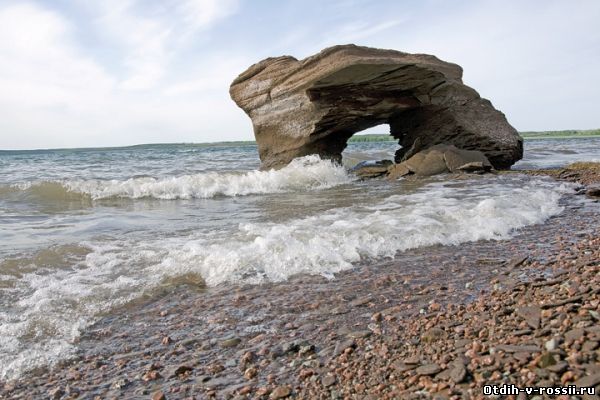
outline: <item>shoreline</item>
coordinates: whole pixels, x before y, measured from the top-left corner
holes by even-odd
[[[151,301],[127,306],[87,329],[79,341],[80,357],[45,371],[30,374],[0,387],[0,398],[169,398],[321,398],[420,398],[477,398],[482,382],[504,379],[498,364],[507,356],[516,367],[505,378],[520,385],[537,384],[544,380],[566,384],[598,374],[598,344],[600,332],[587,330],[586,322],[597,320],[592,312],[579,317],[579,310],[598,311],[598,272],[600,225],[599,205],[571,193],[561,201],[566,210],[543,224],[524,228],[510,240],[467,243],[456,246],[436,246],[406,251],[392,260],[370,264],[366,262],[330,281],[318,276],[300,276],[283,283],[205,288],[182,285]],[[537,329],[513,305],[527,299],[541,303]],[[567,328],[584,330],[574,341],[558,340],[549,357],[545,354],[546,342],[556,335],[566,336]],[[556,286],[569,302],[545,308],[542,300],[550,299]],[[539,351],[493,351],[500,344],[536,346]],[[542,356],[551,366],[567,364],[566,370],[536,374]],[[552,321],[558,319],[553,313],[564,314],[558,327]],[[565,178],[573,182],[583,177],[572,175]],[[487,326],[487,333],[482,333],[481,325]],[[498,324],[485,325],[498,318]],[[581,282],[581,275],[591,280]]]
[[[231,141],[203,142],[184,142],[162,143],[142,143],[118,146],[80,147],[39,148],[31,149],[0,149],[0,155],[15,153],[57,152],[82,151],[80,152],[99,150],[128,150],[144,148],[154,148],[164,146],[190,146],[202,148],[203,147],[212,147],[257,146],[256,140],[233,140]],[[538,135],[527,134],[530,132],[518,132],[524,140],[555,139],[589,139],[600,138],[600,130],[584,130],[594,132],[590,134],[570,134],[544,135],[542,130]],[[356,134],[349,139],[348,143],[389,142],[397,143],[398,140],[386,133],[376,134]]]

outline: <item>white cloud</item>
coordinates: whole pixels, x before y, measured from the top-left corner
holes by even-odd
[[[69,41],[70,26],[57,14],[26,4],[20,4],[16,6],[0,9],[0,53],[3,61],[0,65],[0,77],[4,82],[4,96],[8,97],[7,102],[12,103],[16,101],[32,105],[53,105],[58,101],[66,102],[73,106],[77,105],[81,99],[73,99],[71,91],[92,83],[103,90],[109,90],[114,81],[97,64],[73,51]]]
[[[181,3],[178,8],[178,13],[187,26],[186,30],[191,31],[210,28],[219,21],[231,15],[237,11],[239,4],[237,0],[186,0]]]
[[[592,111],[592,104],[598,105],[594,92],[600,85],[600,77],[596,71],[600,70],[600,31],[596,26],[600,16],[600,2],[583,0],[575,3],[560,1],[538,1],[524,2],[488,1],[469,3],[440,12],[432,12],[440,3],[433,2],[400,31],[395,34],[370,38],[365,44],[412,52],[433,54],[444,60],[457,63],[463,67],[465,83],[471,85],[507,115],[510,122],[519,130],[547,130],[597,128],[600,124],[597,114]],[[426,22],[418,21],[426,15]]]
[[[69,43],[70,25],[59,15],[27,3],[0,8],[0,57],[3,61],[0,65],[0,109],[2,126],[0,147],[8,148],[39,147],[37,143],[62,143],[60,139],[60,130],[69,128],[73,119],[62,118],[66,115],[85,113],[98,104],[95,99],[101,98],[111,91],[115,82],[96,64],[74,52]]]
[[[121,49],[124,56],[124,63],[128,73],[121,83],[124,90],[141,90],[154,88],[167,73],[173,57],[196,32],[208,29],[218,22],[234,13],[238,5],[237,0],[187,0],[176,2],[159,3],[159,6],[143,8],[148,2],[132,0],[107,0],[96,3],[94,11],[96,28],[111,40],[114,46]]]
[[[243,65],[229,63],[217,69],[218,59],[206,58],[209,63],[203,63],[184,75],[168,74],[174,50],[171,45],[184,35],[205,28],[227,14],[210,7],[208,13],[185,29],[178,27],[177,33],[170,27],[178,22],[162,16],[157,19],[132,16],[132,3],[124,3],[107,14],[102,14],[103,27],[111,26],[110,34],[124,56],[125,74],[113,65],[108,68],[87,55],[87,51],[77,40],[78,31],[65,16],[32,3],[15,3],[0,8],[0,85],[0,148],[32,148],[112,145],[170,141],[206,141],[219,134],[219,126],[239,126],[250,132],[245,116],[239,112],[228,97],[227,89],[230,81],[249,62],[239,60]],[[116,43],[120,32],[130,35]],[[223,60],[233,60],[225,54],[221,54]],[[232,128],[230,135],[236,135],[236,129]],[[131,29],[124,29],[129,24]]]

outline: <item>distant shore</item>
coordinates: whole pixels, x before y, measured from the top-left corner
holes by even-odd
[[[526,139],[535,139],[558,138],[587,138],[600,137],[600,129],[595,129],[591,130],[573,130],[551,131],[528,131],[520,132],[521,136]]]
[[[0,149],[0,155],[14,152],[21,153],[47,151],[91,151],[107,149],[121,149],[125,150],[130,149],[151,148],[165,146],[184,146],[213,147],[252,146],[256,146],[256,142],[252,140],[246,141],[232,141],[210,142],[188,143],[184,142],[178,143],[153,143],[124,146],[92,147],[70,148],[48,148],[20,150],[4,150]],[[592,130],[568,130],[558,131],[520,132],[520,134],[525,140],[536,139],[561,139],[576,138],[581,139],[600,138],[600,129]],[[380,142],[394,142],[398,141],[389,134],[355,134],[347,141],[351,143]]]
[[[555,139],[578,138],[600,138],[600,129],[595,129],[593,130],[573,130],[551,131],[530,131],[518,132],[525,139]],[[349,140],[349,142],[367,142],[390,141],[395,141],[395,139],[388,134],[359,134],[352,136]]]

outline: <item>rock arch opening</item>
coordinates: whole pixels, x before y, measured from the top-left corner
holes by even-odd
[[[396,154],[400,147],[397,140],[390,133],[390,128],[388,124],[383,123],[367,129],[356,132],[347,141],[346,146],[342,153],[342,162],[345,167],[352,168],[363,162],[373,162],[385,160],[389,160],[393,162]]]

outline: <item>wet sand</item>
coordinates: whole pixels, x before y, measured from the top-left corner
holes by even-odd
[[[566,211],[540,225],[523,228],[512,240],[469,243],[453,246],[437,246],[404,252],[392,260],[364,265],[337,275],[332,281],[318,276],[298,276],[287,282],[249,286],[226,286],[208,289],[185,283],[147,301],[130,305],[94,324],[79,340],[80,356],[48,370],[36,371],[15,382],[0,385],[0,398],[14,399],[119,398],[324,398],[376,399],[383,398],[482,398],[482,386],[489,383],[513,383],[519,386],[564,385],[600,385],[599,326],[600,204],[574,193],[560,200]]]

